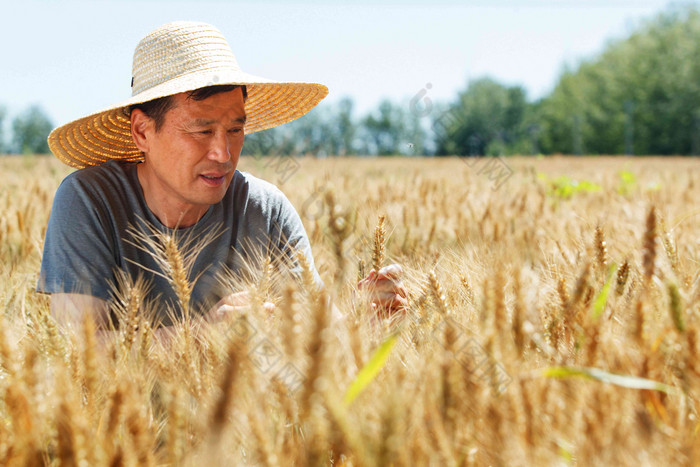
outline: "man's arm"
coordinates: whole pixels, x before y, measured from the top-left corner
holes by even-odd
[[[59,314],[67,318],[84,308],[96,307],[98,311],[105,309],[106,300],[110,298],[109,282],[113,279],[113,271],[115,267],[115,246],[112,242],[115,233],[109,230],[109,210],[101,196],[98,182],[91,183],[90,174],[79,170],[71,174],[63,181],[56,192],[45,236],[40,274],[37,285],[37,292],[52,294],[51,304]],[[92,302],[91,298],[102,299]],[[95,316],[96,324],[100,317]]]
[[[89,295],[72,293],[51,293],[50,308],[51,314],[61,326],[75,328],[82,325],[87,313],[91,314],[96,326],[97,330],[105,330],[109,329],[110,320],[109,313],[109,305],[107,301]]]
[[[52,315],[63,329],[80,329],[83,325],[86,314],[91,314],[94,321],[99,343],[103,345],[112,338],[112,330],[109,303],[105,300],[85,294],[67,293],[52,293],[50,301],[50,310]],[[174,330],[169,326],[153,329],[153,333],[157,340],[165,345],[171,338]]]
[[[102,299],[88,295],[71,293],[52,293],[50,304],[51,314],[62,327],[75,329],[83,324],[86,314],[91,314],[98,332],[111,330],[110,310],[109,303]],[[204,323],[215,324],[237,316],[250,309],[250,297],[248,292],[238,292],[230,295],[222,299],[207,313],[201,318]],[[274,312],[275,305],[269,302],[264,302],[263,309],[267,312]],[[157,334],[160,328],[155,330]]]
[[[71,329],[75,331],[83,327],[86,315],[91,315],[95,325],[98,347],[103,348],[105,344],[110,338],[110,323],[109,306],[108,302],[102,299],[88,295],[73,293],[52,293],[50,299],[50,311],[52,315],[62,329]]]

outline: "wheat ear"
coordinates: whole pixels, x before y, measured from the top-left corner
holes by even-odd
[[[653,205],[649,211],[646,221],[646,227],[644,236],[643,249],[644,284],[646,288],[650,283],[655,271],[656,248],[657,230],[657,219],[655,207]]]
[[[386,231],[384,226],[385,220],[385,216],[380,214],[374,233],[374,241],[372,255],[372,266],[375,271],[379,271],[381,268],[385,258],[385,241]]]

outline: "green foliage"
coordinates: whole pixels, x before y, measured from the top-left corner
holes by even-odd
[[[384,100],[371,112],[358,118],[353,117],[354,104],[350,98],[315,108],[304,117],[279,127],[248,135],[243,150],[244,155],[427,155],[452,155],[571,154],[700,154],[700,59],[700,10],[692,6],[673,6],[642,24],[627,38],[611,42],[601,54],[564,71],[552,92],[540,101],[529,102],[522,86],[507,86],[487,77],[470,81],[451,103],[432,102],[426,95],[428,87],[417,94],[411,104]],[[45,140],[52,126],[39,107],[32,107],[12,121],[13,138],[2,134],[5,111],[0,107],[0,152],[44,153],[49,151]],[[566,198],[578,192],[596,190],[595,184],[570,180],[554,181],[554,195]],[[637,189],[634,174],[622,171],[618,194],[627,195]]]
[[[559,198],[566,199],[571,198],[574,194],[581,193],[587,193],[600,191],[602,187],[595,183],[585,180],[579,181],[565,175],[559,176],[553,179],[548,179],[545,173],[538,173],[538,178],[546,182],[548,186],[548,194]]]
[[[538,120],[541,126],[540,143],[544,153],[635,154],[696,154],[700,152],[700,63],[697,59],[700,54],[700,12],[692,8],[677,8],[661,14],[649,21],[628,38],[610,44],[600,57],[581,64],[577,70],[565,72],[553,92],[540,103]]]
[[[398,335],[395,333],[388,336],[374,353],[370,359],[359,372],[348,388],[344,396],[343,401],[346,406],[350,406],[355,399],[371,382],[378,374],[383,367],[391,353],[392,350],[397,341]]]
[[[669,283],[667,286],[669,295],[670,303],[669,307],[674,325],[677,331],[682,332],[686,330],[683,307],[681,301],[681,296],[678,287],[675,283]]]
[[[31,106],[24,112],[16,117],[12,122],[14,151],[24,154],[46,154],[50,152],[48,147],[47,138],[53,127],[53,125],[40,107],[36,106]]]
[[[610,289],[613,281],[614,275],[616,268],[616,264],[611,264],[608,273],[606,281],[603,287],[599,293],[596,297],[593,303],[592,316],[596,320],[602,315],[605,309],[606,304]]]
[[[353,103],[351,99],[345,97],[337,105],[317,107],[302,118],[279,127],[247,135],[242,154],[247,155],[267,155],[271,154],[294,155],[312,154],[317,156],[332,155],[343,155],[356,154],[354,140],[357,126],[352,117]]]
[[[678,389],[672,386],[656,381],[640,377],[614,374],[597,368],[582,367],[554,366],[545,368],[542,371],[543,376],[550,378],[564,379],[575,378],[581,378],[598,381],[626,388],[652,390],[673,394],[678,393]]]
[[[474,80],[445,111],[433,114],[432,126],[436,133],[437,155],[483,155],[555,153],[580,154],[700,154],[700,61],[700,11],[690,7],[677,7],[660,14],[646,23],[628,38],[611,43],[601,55],[563,73],[551,94],[538,102],[528,103],[522,88],[504,86],[489,78]],[[623,186],[623,190],[632,188],[632,184]]]
[[[330,154],[345,155],[354,154],[353,147],[357,128],[352,118],[354,104],[351,98],[346,97],[341,100],[338,105],[336,114],[334,118],[334,149]]]
[[[524,149],[523,141],[527,133],[526,128],[527,116],[530,110],[523,87],[506,87],[489,78],[484,78],[469,82],[466,90],[458,95],[458,100],[445,111],[434,116],[432,126],[436,133],[437,155],[499,155],[512,153],[514,148]]]
[[[379,105],[378,110],[367,116],[362,122],[365,138],[362,139],[365,143],[363,152],[380,155],[390,155],[402,153],[403,148],[401,144],[405,145],[407,130],[406,119],[407,115],[404,109],[388,100],[383,100]]]
[[[617,193],[624,195],[630,194],[637,186],[637,180],[635,174],[631,172],[626,170],[619,171],[620,183],[617,189]]]

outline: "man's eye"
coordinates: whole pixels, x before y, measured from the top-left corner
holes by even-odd
[[[232,128],[234,129],[230,129],[229,132],[234,133],[239,133],[243,130],[240,128]]]

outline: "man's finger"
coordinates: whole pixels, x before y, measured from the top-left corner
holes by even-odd
[[[390,291],[401,295],[405,297],[407,293],[406,289],[401,280],[387,279],[379,279],[374,282],[370,283],[365,283],[360,286],[360,288],[368,288],[371,293],[378,292],[386,292]]]
[[[244,292],[239,292],[228,295],[224,297],[219,301],[219,305],[242,306],[250,303],[250,294],[246,291],[242,291]]]
[[[378,271],[377,276],[379,278],[387,278],[389,279],[400,280],[403,274],[403,270],[399,264],[394,263],[394,264],[389,265],[382,268]]]
[[[391,299],[377,300],[372,303],[372,308],[379,312],[386,312],[393,313],[405,310],[408,308],[408,303],[406,299],[400,296],[394,295]]]
[[[403,299],[404,297],[402,295],[398,294],[393,291],[378,291],[372,295],[372,301],[383,302],[389,302],[395,300],[399,298]]]

